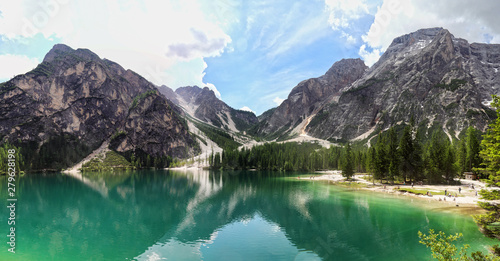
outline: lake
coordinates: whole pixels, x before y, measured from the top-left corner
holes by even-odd
[[[0,260],[430,260],[430,251],[418,242],[417,231],[427,232],[430,228],[448,233],[462,232],[465,236],[460,243],[470,243],[473,250],[485,250],[485,245],[496,242],[481,235],[470,216],[447,212],[426,206],[425,201],[373,192],[349,189],[318,181],[298,181],[297,173],[237,171],[211,172],[207,171],[185,172],[159,170],[155,171],[133,171],[121,173],[95,173],[82,175],[52,174],[28,174],[17,179],[16,229],[16,254],[7,253],[8,216],[10,211],[5,207],[0,208],[0,228],[5,242],[0,253]],[[6,176],[1,179],[0,196],[7,206]]]

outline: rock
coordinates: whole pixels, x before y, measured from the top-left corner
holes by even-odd
[[[207,87],[201,88],[197,86],[189,86],[185,87],[181,87],[175,90],[175,96],[171,89],[160,88],[160,91],[168,98],[173,101],[176,100],[178,105],[184,107],[185,111],[193,117],[223,129],[237,132],[246,130],[249,127],[257,123],[258,120],[254,113],[240,110],[233,109],[217,97],[214,92]]]
[[[194,153],[194,141],[178,116],[180,109],[159,94],[155,86],[134,72],[123,68],[112,61],[100,59],[97,55],[86,49],[73,49],[65,45],[59,44],[47,53],[42,63],[33,70],[23,75],[19,75],[7,82],[0,84],[0,134],[2,139],[24,147],[33,168],[47,168],[48,160],[39,160],[44,157],[41,153],[47,153],[54,157],[53,161],[60,163],[59,167],[67,167],[71,164],[79,161],[105,141],[111,138],[117,132],[122,131],[127,137],[127,145],[124,149],[141,149],[153,155],[168,155],[174,157],[186,156]],[[63,143],[60,152],[45,150],[54,147],[54,139]],[[60,155],[63,151],[70,154],[74,152],[75,156],[69,160],[63,160],[67,155]],[[140,100],[145,94],[149,94],[145,100]],[[144,131],[138,136],[138,130]]]
[[[316,114],[325,106],[337,98],[341,94],[340,90],[351,84],[362,76],[365,72],[367,68],[363,61],[359,59],[343,59],[334,64],[323,76],[303,81],[293,88],[287,99],[282,102],[272,113],[266,120],[261,121],[255,130],[256,134],[264,135],[276,132],[288,132],[311,116]]]
[[[305,133],[318,138],[333,140],[363,139],[375,134],[375,130],[383,130],[399,124],[408,124],[412,117],[423,132],[433,129],[441,129],[451,138],[456,137],[470,125],[484,131],[489,120],[496,117],[495,111],[488,105],[492,94],[498,94],[500,86],[500,45],[469,43],[463,39],[455,38],[448,30],[441,28],[422,29],[396,38],[377,62],[367,70],[358,62],[341,63],[336,72],[329,75],[330,70],[324,76],[304,81],[294,88],[287,99],[280,105],[269,119],[260,123],[257,133],[268,134],[279,131],[281,126],[288,125],[292,127],[310,116],[303,129]]]

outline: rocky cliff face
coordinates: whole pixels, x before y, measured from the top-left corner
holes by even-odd
[[[202,121],[209,123],[217,127],[237,132],[246,130],[249,127],[257,123],[258,121],[257,117],[251,112],[236,110],[232,108],[216,97],[215,93],[207,87],[201,88],[193,86],[177,88],[174,92],[167,87],[160,88],[160,91],[168,98],[173,101],[176,101],[178,105],[184,108],[186,112],[192,116],[197,118]]]
[[[337,62],[322,76],[318,78],[314,78],[303,81],[293,88],[287,99],[280,104],[275,110],[271,112],[270,116],[263,117],[258,126],[254,127],[255,133],[262,135],[279,132],[277,136],[287,133],[300,132],[315,114],[322,108],[341,94],[340,90],[358,80],[365,72],[367,68],[363,61],[359,59],[344,59]]]
[[[45,151],[55,139],[59,141],[62,151],[71,151],[72,147],[79,150],[69,161],[65,160],[63,167],[80,159],[118,132],[124,143],[118,147],[118,151],[123,151],[139,149],[153,155],[167,155],[178,157],[193,153],[193,140],[177,115],[180,111],[175,105],[160,95],[154,85],[132,71],[124,69],[116,63],[100,58],[89,50],[81,49],[74,50],[64,45],[56,45],[46,56],[41,64],[33,70],[23,75],[19,75],[7,82],[0,84],[0,134],[4,140],[24,146],[30,153],[33,161],[45,157],[42,153],[48,153],[53,156],[59,153]],[[43,163],[34,163],[33,167],[45,168]],[[183,155],[177,154],[183,150]],[[55,157],[54,161],[61,160]]]
[[[338,140],[363,139],[375,134],[375,130],[383,130],[391,126],[408,123],[413,116],[422,131],[441,129],[451,138],[456,136],[470,125],[484,130],[489,120],[495,117],[495,112],[488,106],[491,99],[491,94],[498,94],[500,89],[500,45],[469,43],[463,39],[456,38],[444,28],[431,28],[421,30],[396,38],[376,64],[367,69],[361,61],[349,59],[336,62],[324,76],[304,81],[292,90],[288,98],[273,113],[270,117],[266,117],[254,128],[255,133],[269,137],[280,137],[286,134],[301,133],[324,139]]]
[[[500,67],[500,45],[478,44],[469,44],[466,40],[456,38],[444,28],[433,28],[421,30],[396,38],[377,63],[370,68],[362,77],[343,89],[339,99],[322,108],[305,130],[313,136],[324,138],[343,139],[364,138],[376,129],[383,129],[397,124],[406,123],[413,117],[423,130],[441,128],[451,137],[456,136],[468,126],[472,125],[483,130],[489,121],[495,114],[488,105],[492,94],[499,94],[500,76],[497,72]]]

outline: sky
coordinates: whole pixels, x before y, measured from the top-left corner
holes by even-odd
[[[234,108],[254,111],[257,115],[280,104],[297,84],[306,79],[323,75],[335,62],[343,58],[361,58],[369,66],[373,65],[383,53],[395,37],[415,31],[422,28],[441,27],[448,29],[451,33],[470,42],[500,43],[500,24],[496,21],[500,1],[432,0],[297,0],[250,1],[238,0],[177,0],[163,1],[141,0],[17,0],[0,0],[0,82],[8,80],[16,75],[25,73],[37,66],[54,44],[63,43],[73,48],[87,48],[104,58],[117,62],[125,68],[135,71],[157,85],[166,85],[174,89],[184,86],[206,86],[214,90],[217,96]]]

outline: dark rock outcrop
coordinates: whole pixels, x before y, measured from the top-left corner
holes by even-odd
[[[86,153],[75,153],[80,155],[60,166],[65,166],[81,159],[92,150],[117,133],[121,133],[124,144],[120,144],[117,151],[122,151],[140,149],[152,155],[168,155],[174,157],[186,156],[193,153],[194,141],[177,115],[180,111],[175,105],[159,94],[155,86],[134,72],[123,68],[114,62],[100,58],[89,50],[83,49],[74,50],[66,45],[58,44],[47,54],[42,63],[33,70],[23,75],[19,75],[7,82],[0,84],[0,134],[3,140],[25,146],[30,153],[31,161],[40,161],[43,145],[57,137],[67,137],[63,140],[74,140],[85,148]],[[45,168],[44,164],[34,163],[33,168]],[[60,146],[70,146],[70,144],[63,144]],[[55,157],[54,161],[61,160]],[[178,151],[183,151],[182,156]]]

